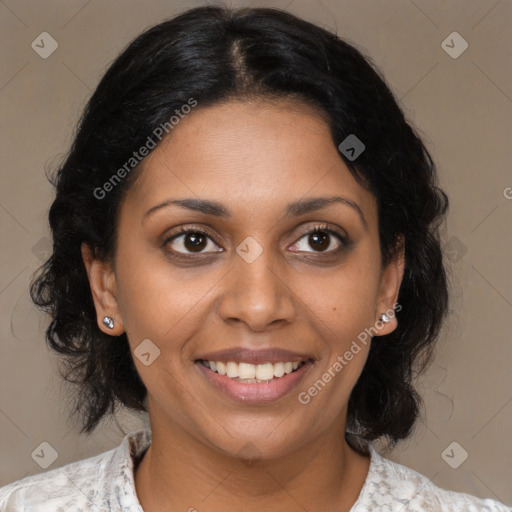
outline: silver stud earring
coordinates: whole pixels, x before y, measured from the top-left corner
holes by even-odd
[[[391,319],[385,314],[381,314],[379,318],[379,320],[381,320],[383,322],[387,323],[391,321]]]
[[[114,328],[114,320],[112,317],[106,316],[104,318],[103,316],[102,322],[107,328],[112,329]]]

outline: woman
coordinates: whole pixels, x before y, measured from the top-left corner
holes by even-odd
[[[436,168],[424,145],[406,121],[385,82],[359,51],[327,31],[278,10],[205,7],[192,10],[148,30],[129,45],[108,70],[88,104],[69,155],[55,178],[56,197],[49,214],[55,250],[30,288],[33,300],[54,317],[46,335],[50,346],[65,357],[68,380],[78,383],[77,408],[85,432],[91,433],[105,415],[119,404],[148,413],[151,428],[128,434],[119,447],[103,454],[15,482],[0,490],[0,503],[6,511],[115,510],[138,511],[278,511],[512,510],[499,502],[440,489],[412,470],[381,457],[372,446],[374,439],[387,439],[391,445],[411,434],[421,402],[413,387],[412,374],[426,367],[448,308],[447,283],[438,233],[449,203],[445,193],[437,187]]]

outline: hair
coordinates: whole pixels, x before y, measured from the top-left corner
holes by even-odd
[[[65,380],[78,385],[74,412],[80,416],[83,432],[91,433],[109,411],[113,413],[120,404],[137,411],[147,411],[147,391],[136,370],[125,333],[115,338],[103,332],[99,327],[80,247],[85,242],[101,260],[113,260],[116,248],[116,234],[120,204],[141,168],[137,166],[101,199],[93,192],[110,180],[114,172],[132,157],[134,150],[144,145],[155,129],[168,121],[175,112],[193,97],[200,108],[233,100],[298,100],[315,108],[326,119],[336,147],[351,133],[365,144],[365,150],[353,162],[340,151],[340,156],[356,180],[377,198],[379,239],[383,267],[392,261],[402,247],[405,254],[405,270],[398,297],[397,328],[371,344],[367,360],[349,399],[346,439],[356,447],[357,437],[365,442],[383,437],[392,445],[410,435],[420,412],[421,400],[413,385],[415,377],[428,366],[448,307],[448,287],[440,240],[440,227],[448,207],[448,196],[439,188],[436,167],[421,139],[408,122],[377,67],[356,48],[333,33],[280,10],[267,8],[236,9],[208,6],[192,9],[148,29],[131,42],[109,67],[85,107],[69,152],[50,180],[57,192],[48,214],[53,238],[53,253],[41,267],[29,286],[33,302],[52,316],[45,338],[51,348],[62,355]]]

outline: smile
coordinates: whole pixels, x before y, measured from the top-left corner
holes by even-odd
[[[280,378],[287,374],[292,373],[306,363],[304,361],[298,362],[294,361],[278,362],[273,363],[253,364],[241,362],[227,361],[229,362],[200,360],[199,363],[208,368],[219,375],[225,376],[238,382],[251,383],[268,383],[276,378]]]
[[[286,361],[262,362],[258,364],[230,361],[224,361],[205,359],[195,360],[195,366],[200,372],[212,390],[226,398],[246,404],[262,405],[271,402],[290,396],[291,392],[297,389],[308,371],[314,366],[314,360],[309,358],[298,361]]]

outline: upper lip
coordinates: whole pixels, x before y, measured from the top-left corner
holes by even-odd
[[[279,348],[267,348],[255,350],[241,347],[235,347],[233,348],[202,354],[197,357],[196,360],[201,360],[225,362],[232,361],[258,365],[256,364],[283,362],[301,362],[313,359],[311,355],[291,351]]]

